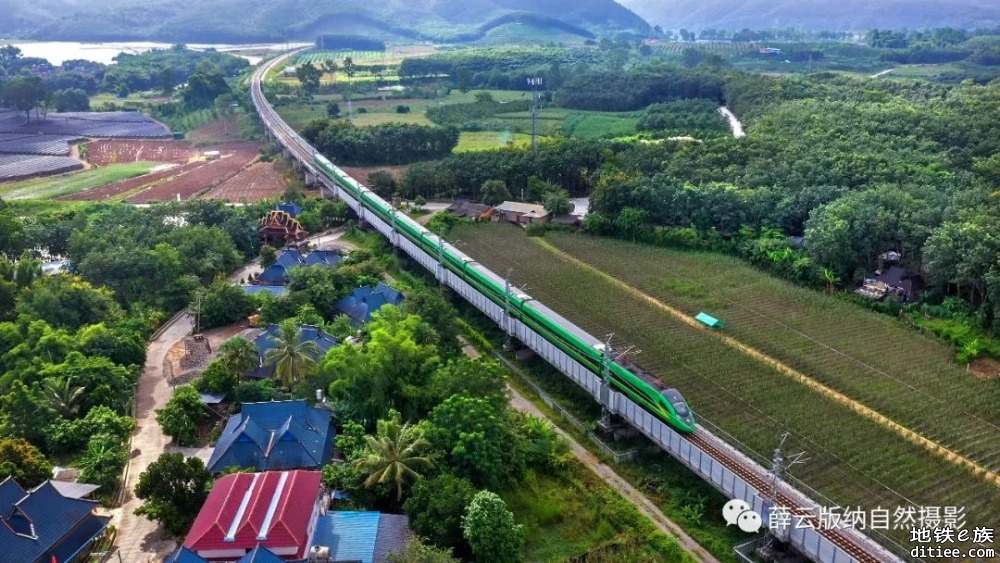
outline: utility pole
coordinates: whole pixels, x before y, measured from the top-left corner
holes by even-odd
[[[543,81],[541,77],[529,77],[527,80],[528,84],[532,89],[532,105],[531,109],[532,127],[532,150],[537,152],[537,131],[538,109],[538,98],[537,87],[541,85]]]

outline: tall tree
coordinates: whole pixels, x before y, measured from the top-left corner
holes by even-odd
[[[17,110],[25,112],[27,121],[30,121],[30,111],[36,108],[39,103],[46,97],[46,93],[44,85],[40,77],[30,76],[32,77],[19,77],[9,80],[4,87],[3,94],[3,99]]]
[[[499,563],[514,563],[520,560],[520,552],[524,543],[523,526],[515,523],[513,515],[499,496],[491,491],[483,490],[476,494],[470,503],[463,521],[463,531],[478,561],[487,561]]]
[[[23,487],[33,487],[43,482],[51,477],[53,466],[37,448],[27,441],[19,438],[5,438],[0,440],[0,476],[11,476]]]
[[[274,366],[276,379],[283,385],[290,388],[304,378],[312,374],[320,354],[320,350],[315,342],[304,340],[301,332],[292,319],[288,319],[281,323],[276,341],[276,346],[265,354],[264,361],[265,365]]]
[[[160,522],[168,532],[177,536],[186,532],[206,499],[213,477],[200,458],[194,457],[185,458],[182,453],[164,453],[141,474],[135,489],[136,496],[145,502],[134,512]]]
[[[373,487],[379,484],[390,484],[395,486],[397,503],[402,500],[404,486],[423,477],[420,471],[430,468],[432,464],[431,460],[422,454],[430,445],[417,427],[412,427],[407,423],[402,425],[397,412],[392,418],[378,421],[376,436],[365,435],[367,450],[365,454],[354,462],[356,467],[368,473],[368,477],[365,481],[366,487]]]
[[[510,199],[511,195],[505,183],[501,180],[488,180],[482,184],[480,191],[480,198],[483,204],[494,206]]]
[[[311,94],[318,91],[323,71],[315,66],[311,63],[306,63],[296,67],[296,75],[304,92]]]

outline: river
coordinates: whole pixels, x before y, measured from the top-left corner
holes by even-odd
[[[168,48],[172,45],[166,43],[144,42],[123,42],[89,43],[76,42],[5,40],[0,38],[0,46],[9,44],[18,47],[24,56],[44,58],[54,65],[61,65],[65,60],[80,59],[109,64],[114,62],[114,57],[123,52],[136,54],[159,48]],[[307,44],[300,43],[282,44],[247,44],[243,45],[225,44],[187,44],[189,48],[197,50],[213,49],[234,54],[248,59],[252,65],[260,62],[263,52],[281,50]]]

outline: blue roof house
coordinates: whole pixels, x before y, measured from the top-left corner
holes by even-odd
[[[291,217],[295,217],[302,213],[302,208],[297,204],[293,202],[284,202],[276,204],[276,210],[281,211],[288,213]]]
[[[348,316],[355,325],[365,324],[371,320],[373,314],[385,305],[399,306],[404,300],[403,294],[391,287],[381,282],[374,286],[363,286],[358,288],[347,297],[338,302],[337,309]]]
[[[12,477],[7,477],[0,484],[0,560],[24,563],[49,563],[53,560],[67,562],[81,556],[108,525],[109,517],[94,515],[94,510],[98,505],[97,501],[74,498],[64,496],[48,481],[26,492]]]
[[[262,545],[258,544],[257,546],[235,563],[286,563],[286,561]],[[187,547],[181,546],[166,559],[164,563],[209,563],[209,561],[201,557],[195,552]]]
[[[319,469],[329,461],[333,452],[334,430],[331,424],[331,410],[309,407],[304,400],[291,400],[256,403],[244,403],[240,413],[230,418],[215,447],[207,466],[215,474],[233,466],[258,472],[300,469]]]
[[[258,352],[258,366],[247,375],[256,378],[269,378],[274,376],[274,366],[266,364],[264,360],[268,351],[277,347],[280,330],[279,325],[272,325],[253,340]],[[332,348],[338,344],[337,340],[332,336],[316,326],[300,324],[296,326],[300,332],[303,341],[313,341],[319,349],[319,356],[313,359],[318,361]]]

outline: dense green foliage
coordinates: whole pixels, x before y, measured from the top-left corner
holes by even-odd
[[[329,156],[336,163],[359,165],[400,164],[443,156],[451,153],[458,142],[458,131],[451,128],[438,128],[415,125],[390,123],[373,127],[362,128],[353,126],[349,121],[318,120],[309,124],[301,134],[320,151]]]
[[[723,101],[725,81],[715,73],[664,66],[643,66],[630,69],[626,72],[598,71],[575,73],[565,79],[560,89],[556,91],[555,99],[559,106],[575,109],[606,111],[626,111],[640,109],[654,103],[678,99],[702,98],[715,101]]]
[[[207,76],[234,76],[250,67],[246,59],[214,51],[193,51],[179,44],[167,49],[155,49],[140,54],[122,53],[115,57],[115,64],[108,67],[103,75],[102,86],[105,91],[118,92],[124,87],[127,91],[137,91],[158,89],[169,93],[175,86],[187,83],[198,75],[202,77]]]
[[[728,124],[718,111],[718,105],[713,101],[701,99],[677,100],[649,105],[642,113],[636,126],[637,130],[653,132],[664,135],[698,135],[728,133]]]
[[[489,118],[504,113],[527,111],[530,107],[530,100],[524,100],[509,102],[496,102],[488,93],[484,93],[482,97],[473,103],[441,105],[427,109],[427,117],[436,124],[445,127],[455,127],[462,130],[470,131],[491,129]]]
[[[162,428],[165,435],[169,436],[179,445],[194,445],[199,422],[208,414],[196,388],[190,385],[183,385],[176,388],[171,398],[164,407],[156,411],[156,419]]]
[[[200,459],[196,457],[185,458],[182,453],[164,453],[141,474],[135,489],[136,496],[144,501],[141,507],[136,510],[136,514],[143,515],[161,523],[169,533],[178,536],[186,533],[207,497],[212,481],[211,474]]]
[[[463,531],[477,559],[481,561],[494,561],[500,563],[514,563],[520,559],[519,554],[524,542],[522,526],[515,523],[513,515],[499,496],[489,491],[481,491],[474,496],[463,519]]]

